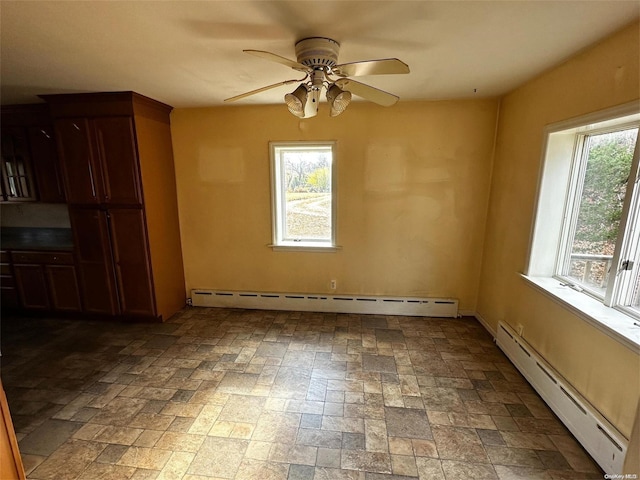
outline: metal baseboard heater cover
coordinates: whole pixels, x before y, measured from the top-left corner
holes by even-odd
[[[496,340],[498,345],[517,368],[600,466],[607,474],[619,474],[622,470],[628,444],[627,439],[561,376],[531,347],[506,324],[499,321]]]
[[[193,289],[191,292],[192,306],[255,309],[320,312],[336,313],[373,314],[414,316],[445,317],[457,318],[458,314],[458,300],[449,298],[433,298],[337,295],[281,293],[224,291]]]

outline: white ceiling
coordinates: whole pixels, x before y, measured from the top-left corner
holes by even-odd
[[[399,58],[412,68],[409,75],[359,77],[358,80],[399,95],[402,100],[429,100],[501,95],[629,23],[640,15],[640,2],[609,0],[565,1],[291,1],[14,1],[0,0],[1,33],[0,42],[1,73],[0,98],[2,104],[37,102],[37,94],[133,90],[177,107],[213,106],[222,104],[223,99],[270,84],[301,76],[288,67],[243,53],[243,49],[265,50],[295,60],[294,42],[309,36],[327,36],[341,43],[339,63],[390,57]],[[285,86],[239,101],[238,104],[279,103],[292,86]]]

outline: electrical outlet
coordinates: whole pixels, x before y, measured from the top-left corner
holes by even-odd
[[[517,330],[517,334],[521,337],[523,336],[524,328],[525,327],[521,324],[518,324],[516,330]]]
[[[337,288],[337,281],[334,279],[333,278],[330,282],[330,287],[333,291],[334,290]]]

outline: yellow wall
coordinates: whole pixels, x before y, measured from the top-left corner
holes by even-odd
[[[640,362],[638,354],[611,339],[525,283],[518,275],[526,266],[542,151],[543,127],[548,124],[640,99],[639,67],[640,45],[638,22],[517,89],[502,99],[486,232],[485,245],[477,312],[494,331],[498,321],[503,320],[512,325],[524,324],[524,338],[537,350],[626,436],[630,435],[640,390]]]
[[[392,295],[447,296],[459,298],[461,310],[475,311],[490,179],[491,161],[498,101],[494,100],[464,100],[436,102],[403,102],[389,108],[363,103],[352,103],[343,115],[330,119],[324,102],[317,117],[300,121],[283,106],[241,106],[199,109],[176,109],[172,114],[172,130],[177,177],[181,230],[187,288],[316,293],[330,293],[330,279],[337,279],[337,293]],[[343,248],[334,253],[272,251],[270,183],[268,141],[337,140],[338,244]]]
[[[459,298],[462,311],[475,311],[494,331],[499,320],[524,325],[524,338],[625,435],[629,437],[640,392],[640,363],[638,356],[532,288],[519,277],[526,265],[542,151],[544,125],[639,99],[639,31],[636,23],[508,94],[501,100],[495,156],[492,160],[498,100],[466,100],[439,102],[402,102],[390,109],[356,102],[340,117],[330,119],[323,103],[318,117],[302,121],[290,115],[283,105],[173,110],[172,123],[181,228],[187,289],[198,288],[316,293],[329,293],[329,279],[337,279],[337,293],[450,296]],[[336,253],[274,252],[267,246],[271,241],[269,140],[338,140],[338,242],[343,248]]]

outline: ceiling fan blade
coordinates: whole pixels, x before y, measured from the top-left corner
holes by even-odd
[[[304,81],[304,79],[300,80],[296,79],[292,79],[281,82],[267,86],[254,90],[232,97],[225,99],[224,102],[231,102],[245,98],[249,96],[263,92],[277,87],[287,85],[293,83],[298,83]]]
[[[354,76],[376,75],[387,74],[406,74],[410,73],[409,66],[395,57],[390,59],[384,59],[364,61],[348,63],[334,66],[331,70],[333,74],[343,77]]]
[[[272,61],[288,66],[296,70],[307,72],[311,69],[303,64],[297,62],[275,54],[269,52],[257,50],[243,50],[243,52]]]
[[[339,86],[342,89],[350,92],[367,100],[383,106],[392,106],[399,100],[398,96],[392,94],[376,88],[347,78],[336,80],[335,84]]]

